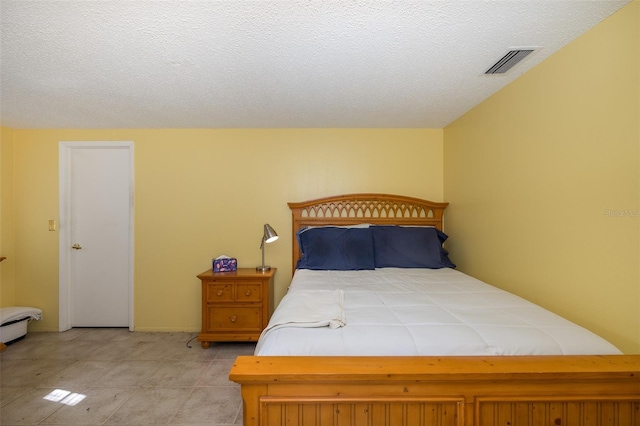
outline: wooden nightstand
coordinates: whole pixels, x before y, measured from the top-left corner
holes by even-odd
[[[210,269],[196,276],[202,281],[202,329],[197,339],[205,349],[209,347],[211,342],[234,341],[257,341],[261,333],[266,326],[273,311],[273,281],[277,268],[273,268],[269,271],[263,272],[248,268],[240,268],[233,272],[214,272]]]

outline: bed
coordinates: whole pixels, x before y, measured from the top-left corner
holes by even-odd
[[[229,377],[242,386],[244,425],[496,425],[506,426],[539,425],[640,425],[640,355],[622,355],[615,347],[591,333],[517,297],[454,270],[443,247],[443,214],[447,204],[388,194],[352,194],[288,204],[292,212],[292,265],[295,273],[290,288],[259,341],[255,356],[237,357]],[[324,253],[309,235],[350,235],[341,248],[364,250],[361,239],[374,231],[384,237],[374,254],[373,269],[362,252],[330,271],[313,263],[314,256],[301,256],[301,244],[306,252]],[[390,235],[411,233],[415,230],[439,241],[438,250],[427,253],[435,266],[426,268],[409,262],[409,267],[397,268],[374,256],[386,250],[394,257],[394,240],[383,239]],[[437,328],[423,317],[426,311],[447,327]],[[477,306],[460,305],[460,300],[477,300]],[[425,286],[431,290],[426,296],[419,289]]]

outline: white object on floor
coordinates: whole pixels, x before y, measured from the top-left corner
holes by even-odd
[[[37,308],[29,307],[13,306],[0,308],[0,341],[3,343],[11,342],[26,335],[28,323],[32,320],[42,320],[42,310]]]

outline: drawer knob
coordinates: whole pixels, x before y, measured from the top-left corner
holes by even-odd
[[[221,296],[223,295],[223,291],[222,290],[218,290],[217,295],[217,296]]]
[[[238,317],[234,315],[230,317],[229,318],[231,322],[236,322],[237,318]]]
[[[250,296],[251,294],[251,290],[247,290],[245,294],[245,296]]]

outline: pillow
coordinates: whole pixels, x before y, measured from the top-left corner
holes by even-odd
[[[433,227],[376,226],[371,228],[374,242],[374,256],[376,268],[392,267],[407,268],[424,268],[437,269],[446,267],[455,268],[454,264],[449,260],[447,251],[442,247],[442,243],[448,238],[446,234]]]
[[[299,234],[306,232],[307,230],[319,228],[368,228],[373,225],[367,223],[358,223],[360,224],[350,225],[325,225],[311,226],[307,226],[304,228],[299,230],[298,233]]]
[[[321,227],[317,228],[304,229],[298,232],[296,236],[299,242],[302,255],[296,267],[300,269],[327,270],[356,270],[375,269],[373,239],[370,228]]]

